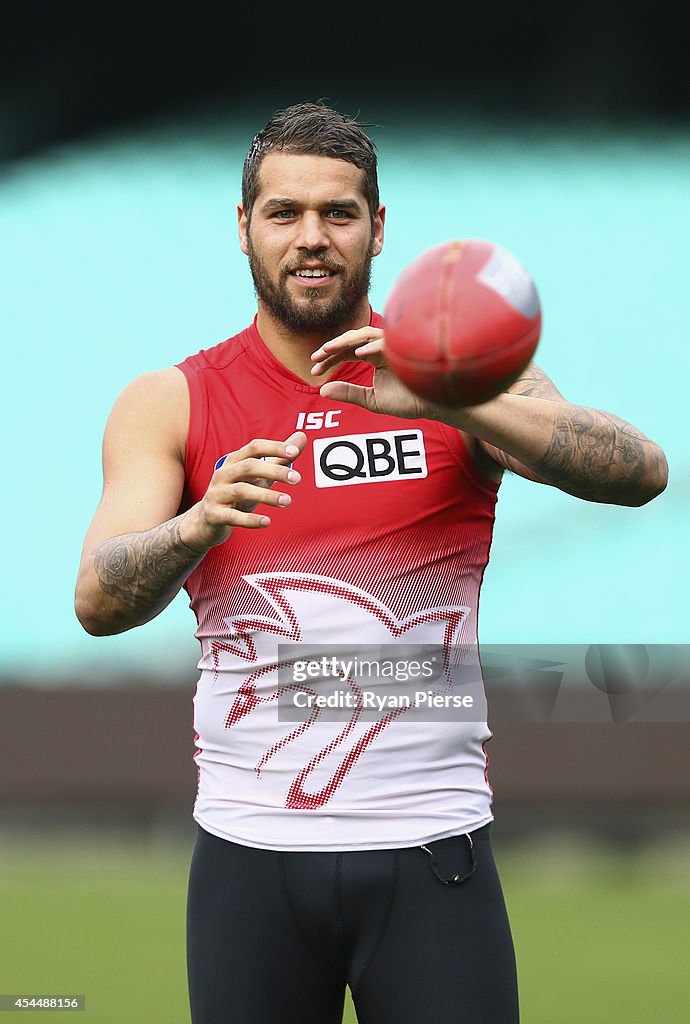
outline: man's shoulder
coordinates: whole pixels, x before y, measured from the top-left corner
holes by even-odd
[[[164,448],[179,457],[183,457],[189,411],[189,396],[185,378],[177,367],[171,367],[145,372],[132,379],[120,392],[111,409],[106,426],[105,438],[108,445],[127,446],[136,441],[137,448],[145,448],[142,439],[146,438],[149,446],[154,438],[156,449]]]
[[[153,404],[166,403],[170,400],[176,400],[186,388],[183,375],[177,365],[144,372],[131,379],[121,392],[118,401],[136,402],[143,402]]]
[[[224,369],[235,359],[246,350],[250,342],[253,328],[250,326],[236,334],[212,346],[201,349],[175,364],[176,368],[184,370],[188,368],[196,371],[206,369]]]

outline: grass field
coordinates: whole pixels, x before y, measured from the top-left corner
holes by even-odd
[[[495,844],[511,918],[519,966],[523,1024],[688,1024],[690,1017],[690,849],[687,838],[625,854],[570,838],[553,838],[538,855],[532,847]],[[86,1013],[67,1013],[69,1019],[97,1024],[188,1024],[184,944],[184,901],[190,847],[185,842],[61,841],[47,838],[0,843],[0,993],[85,993]],[[9,1012],[1,1020],[46,1020],[45,1012]],[[348,1001],[344,1023],[355,1024],[355,1015]]]

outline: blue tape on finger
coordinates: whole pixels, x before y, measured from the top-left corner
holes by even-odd
[[[224,463],[228,457],[230,453],[228,453],[217,460],[214,466],[214,471],[218,470]],[[292,462],[287,464],[288,468],[292,468],[293,464]],[[262,460],[266,458],[261,456]]]

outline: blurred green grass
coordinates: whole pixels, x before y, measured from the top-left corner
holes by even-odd
[[[690,913],[690,863],[687,840],[624,852],[565,836],[540,844],[495,844],[511,919],[519,967],[523,1024],[670,1024],[686,1024],[690,1005],[690,977],[687,966]],[[0,947],[0,993],[86,994],[86,1012],[69,1018],[101,1024],[188,1023],[184,941],[186,882],[191,845],[178,841],[58,841],[47,837],[0,843]],[[9,1012],[2,1020],[43,1020],[44,1012]],[[357,1022],[349,998],[343,1024]]]

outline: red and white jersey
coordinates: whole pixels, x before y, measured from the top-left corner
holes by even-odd
[[[194,712],[199,782],[193,817],[208,832],[247,845],[282,850],[347,850],[410,846],[475,829],[493,819],[485,746],[489,738],[483,688],[472,713],[432,714],[424,707],[384,707],[365,711],[363,694],[377,690],[370,652],[378,652],[377,669],[397,651],[451,651],[440,678],[404,692],[449,693],[457,651],[476,651],[479,591],[489,554],[498,484],[482,476],[474,466],[458,431],[440,423],[379,415],[325,398],[278,362],[263,343],[254,324],[238,335],[179,363],[188,383],[191,405],[186,468],[188,506],[202,498],[219,459],[254,438],[285,439],[297,428],[305,431],[309,443],[296,464],[302,478],[287,509],[270,509],[272,524],[264,530],[235,529],[226,543],[210,550],[185,583],[198,624],[201,654]],[[347,362],[334,376],[367,385],[374,371],[365,363]],[[313,694],[335,685],[349,702],[335,712],[317,704]],[[326,658],[332,668],[329,678],[315,678],[302,670]],[[372,313],[372,325],[383,326],[382,318]]]

